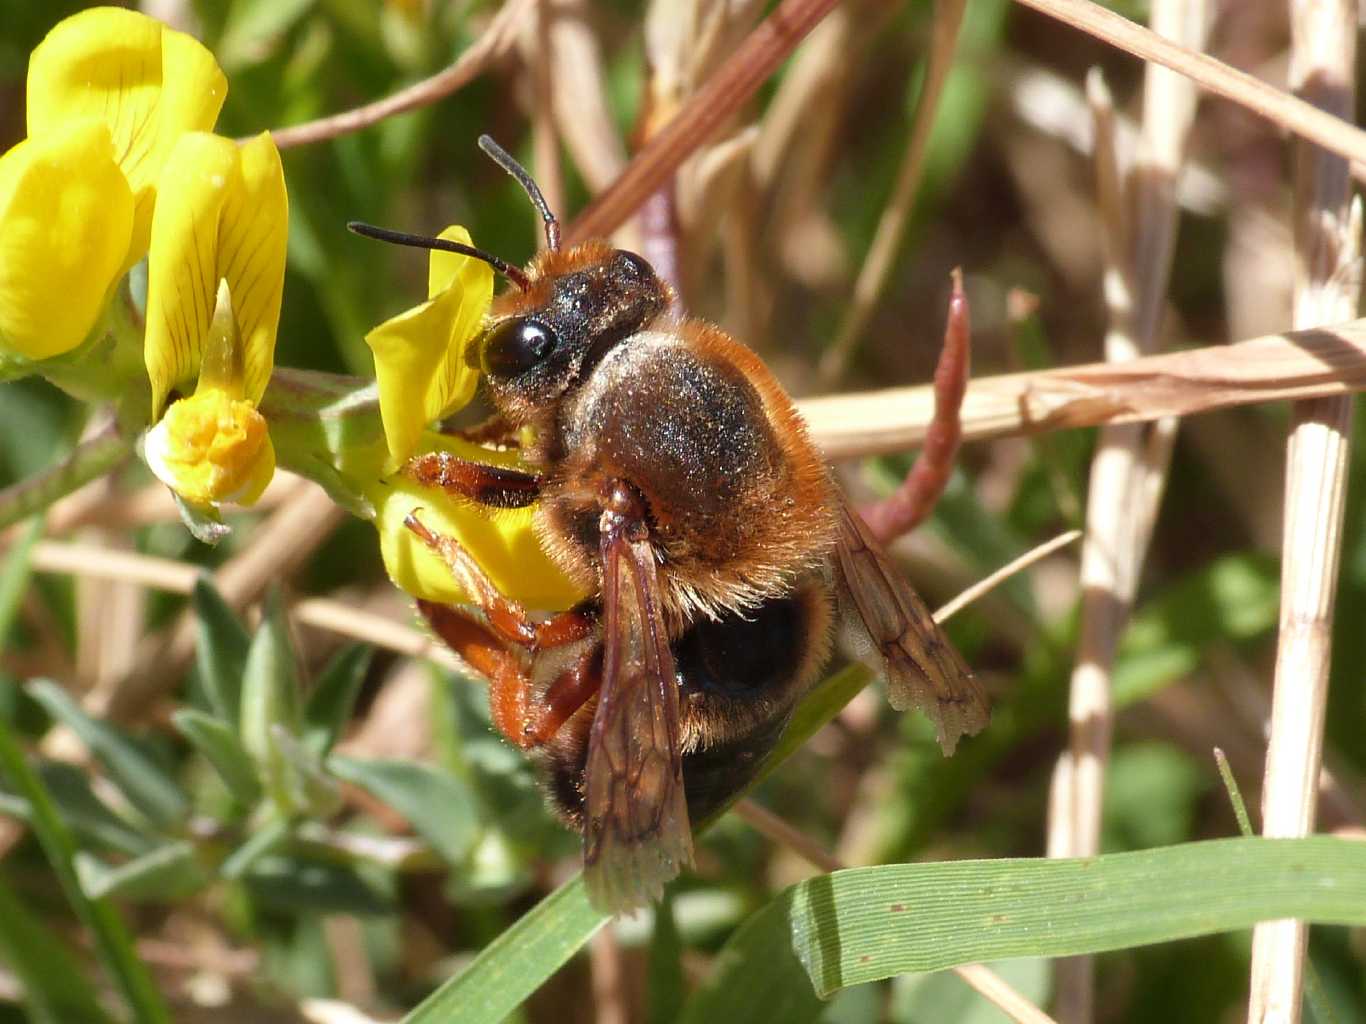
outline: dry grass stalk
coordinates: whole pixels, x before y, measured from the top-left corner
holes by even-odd
[[[203,571],[200,567],[179,561],[126,551],[116,551],[100,546],[44,540],[35,544],[32,554],[32,565],[35,571],[117,581],[147,588],[188,595]],[[292,605],[290,611],[295,623],[368,643],[415,658],[426,658],[452,670],[464,670],[461,662],[445,647],[425,633],[389,618],[332,598],[306,598]]]
[[[618,177],[626,163],[626,151],[608,104],[606,78],[601,47],[590,22],[590,6],[576,0],[537,0],[545,10],[547,50],[533,63],[547,66],[556,86],[549,92],[549,107],[537,114],[553,114],[553,123],[589,189],[596,193],[606,188]],[[564,205],[553,205],[556,211],[565,210]]]
[[[784,0],[744,41],[684,106],[677,115],[646,145],[609,189],[597,197],[566,230],[566,242],[570,244],[609,234],[628,217],[675,172],[683,160],[714,135],[727,120],[751,96],[834,5],[836,0]]]
[[[1289,132],[1350,160],[1356,168],[1366,168],[1366,131],[1212,57],[1169,40],[1089,0],[1017,0],[1019,2],[1085,32],[1139,58],[1162,65],[1195,81],[1200,87],[1245,108]]]
[[[271,131],[272,138],[281,149],[323,141],[370,127],[389,117],[433,103],[455,92],[475,79],[514,47],[523,22],[533,14],[537,0],[508,0],[481,36],[446,69],[390,96],[354,109],[301,124]]]
[[[1058,857],[1095,856],[1099,851],[1105,773],[1109,755],[1113,722],[1112,675],[1117,648],[1132,604],[1165,479],[1177,421],[1166,416],[1149,424],[1113,424],[1101,430],[1091,468],[1080,574],[1082,589],[1078,651],[1069,691],[1070,748],[1061,755],[1049,801],[1048,855]],[[1103,347],[1108,362],[1130,362],[1155,348],[1169,280],[1176,225],[1175,187],[1197,99],[1192,83],[1150,63],[1145,83],[1143,129],[1139,153],[1129,162],[1118,151],[1113,103],[1097,69],[1087,79],[1095,125],[1097,189],[1107,256],[1104,280],[1109,326]],[[1084,1024],[1095,1017],[1093,958],[1076,956],[1056,963],[1055,1011],[1067,1024]],[[1165,0],[1152,5],[1153,30],[1197,49],[1203,46],[1210,15],[1205,3]]]
[[[827,385],[841,377],[869,321],[889,278],[919,191],[930,134],[935,122],[944,86],[951,68],[967,0],[937,0],[924,80],[913,116],[906,147],[893,189],[881,216],[875,236],[858,275],[851,300],[834,340],[821,358],[817,378]]]
[[[556,93],[558,62],[554,58],[551,39],[554,16],[550,0],[536,0],[535,16],[523,30],[522,41],[524,64],[529,70],[533,88],[532,121],[534,164],[537,181],[552,211],[565,209],[565,192],[558,138],[552,114],[553,100]],[[540,244],[545,244],[542,236]]]
[[[1270,733],[1263,793],[1263,833],[1269,837],[1295,837],[1311,833],[1315,820],[1331,649],[1331,636],[1345,498],[1352,406],[1351,399],[1339,398],[1300,403],[1294,408],[1288,445],[1280,621]],[[1356,315],[1361,285],[1361,206],[1349,203],[1351,188],[1348,165],[1342,158],[1301,142],[1297,147],[1295,191],[1296,327],[1309,327]],[[1342,118],[1353,118],[1357,5],[1353,0],[1297,0],[1292,5],[1291,85],[1296,94]],[[1302,922],[1277,920],[1255,928],[1248,1019],[1255,1024],[1294,1024],[1300,1020],[1307,928]]]
[[[964,441],[977,440],[1112,423],[1135,423],[1170,416],[1185,416],[1243,404],[1349,394],[1366,388],[1366,318],[1334,326],[1272,335],[1238,343],[1148,356],[1121,364],[1098,363],[974,379],[969,383],[960,414]],[[923,443],[935,409],[932,385],[812,397],[797,403],[827,457],[837,459],[907,450]]]

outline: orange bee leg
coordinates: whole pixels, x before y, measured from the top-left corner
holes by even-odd
[[[451,494],[463,497],[482,505],[499,508],[521,508],[532,504],[539,496],[541,481],[539,477],[516,469],[473,462],[446,451],[432,451],[409,459],[402,468],[403,474],[425,486],[437,487]]]
[[[535,650],[549,649],[586,638],[595,628],[596,618],[588,612],[573,609],[560,613],[542,624],[531,620],[524,606],[502,594],[478,562],[456,539],[433,532],[422,523],[415,512],[405,517],[405,525],[430,549],[443,559],[458,582],[484,614],[490,627],[505,641]]]
[[[525,749],[542,745],[555,735],[559,728],[599,689],[601,666],[598,649],[587,651],[568,669],[559,675],[542,694],[535,693],[525,656],[520,655],[483,623],[459,609],[419,599],[416,605],[435,633],[472,669],[488,680],[491,716],[494,726],[512,743]]]

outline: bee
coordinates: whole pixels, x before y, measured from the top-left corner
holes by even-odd
[[[486,442],[521,440],[529,473],[478,464],[443,451],[415,456],[402,470],[419,481],[495,509],[535,505],[536,534],[552,560],[594,596],[572,610],[539,619],[500,593],[457,540],[431,532],[416,511],[405,525],[445,560],[475,600],[466,607],[417,602],[430,627],[489,685],[492,721],[508,740],[539,758],[551,802],[562,818],[583,835],[586,884],[594,906],[615,914],[649,903],[692,859],[691,823],[721,807],[750,781],[827,660],[836,634],[882,672],[894,708],[921,710],[934,721],[944,752],[986,724],[989,704],[979,683],[841,493],[791,400],[759,358],[715,325],[671,313],[672,291],[643,258],[598,240],[562,248],[557,221],[529,173],[485,135],[479,146],[519,181],[544,221],[547,246],[524,270],[474,247],[353,224],[353,231],[386,240],[457,251],[488,262],[515,286],[495,300],[477,347],[484,389],[496,415],[473,433]]]

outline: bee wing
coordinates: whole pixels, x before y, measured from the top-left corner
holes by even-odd
[[[682,776],[678,694],[674,661],[663,617],[654,552],[648,539],[631,540],[620,529],[602,532],[604,657],[602,683],[589,741],[585,770],[585,875],[591,902],[600,909],[614,913],[630,910],[659,898],[664,885],[692,860],[692,841]]]
[[[985,726],[990,715],[986,694],[921,600],[884,553],[857,513],[843,500],[839,507],[840,535],[836,558],[844,594],[870,639],[884,670],[890,702],[898,710],[918,709],[936,724],[939,742],[945,754],[951,754],[960,736],[975,734]]]

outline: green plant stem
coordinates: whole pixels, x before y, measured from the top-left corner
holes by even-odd
[[[4,529],[21,520],[44,511],[57,501],[88,483],[110,472],[126,460],[133,450],[133,442],[112,423],[97,435],[81,443],[61,462],[44,471],[0,491],[0,529]]]
[[[29,802],[31,809],[30,824],[74,910],[92,933],[96,950],[139,1024],[170,1024],[171,1017],[148,970],[135,953],[132,936],[117,911],[107,900],[87,898],[72,865],[77,850],[74,839],[61,818],[46,788],[30,767],[7,722],[0,720],[0,767],[17,793]]]

